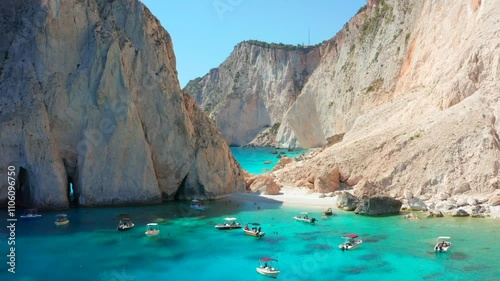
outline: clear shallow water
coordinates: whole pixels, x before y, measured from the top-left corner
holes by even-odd
[[[322,210],[284,207],[277,203],[254,203],[224,199],[219,201],[207,203],[210,207],[205,216],[189,208],[187,202],[173,202],[157,206],[89,209],[72,209],[67,212],[71,221],[67,227],[56,227],[53,223],[56,212],[44,212],[42,219],[35,221],[18,221],[16,234],[17,272],[15,276],[7,274],[5,262],[0,273],[0,280],[106,280],[110,281],[143,280],[273,280],[256,274],[257,259],[266,256],[277,258],[282,272],[277,280],[500,280],[500,249],[498,245],[500,221],[491,219],[453,218],[423,219],[419,221],[408,221],[399,216],[373,218],[359,216],[334,209],[336,216],[327,219],[320,216]],[[219,231],[213,226],[227,216],[236,216],[241,223],[260,222],[267,236],[260,240],[243,234],[243,230]],[[347,233],[358,233],[365,241],[359,249],[343,252],[336,247],[343,241],[339,237]],[[447,253],[435,254],[432,250],[436,236],[447,235],[452,236],[453,248]],[[127,232],[116,232],[117,216],[121,213],[131,214],[136,227]],[[145,224],[162,217],[160,236],[153,238],[144,236]],[[301,211],[309,211],[311,217],[320,218],[315,226],[292,220]],[[6,232],[1,230],[2,253],[7,253]],[[0,218],[5,223],[6,217],[2,211]]]
[[[245,170],[252,174],[262,174],[267,172],[271,170],[279,162],[280,158],[277,158],[277,154],[271,154],[270,151],[277,151],[279,155],[284,156],[291,158],[299,156],[309,150],[300,150],[288,151],[287,149],[267,148],[256,148],[234,147],[230,147],[231,151],[236,159]],[[268,164],[264,163],[266,161],[272,161]]]

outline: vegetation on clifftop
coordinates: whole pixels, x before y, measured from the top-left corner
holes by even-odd
[[[295,50],[306,52],[306,53],[319,46],[326,43],[327,39],[322,42],[315,45],[307,46],[300,44],[295,45],[279,43],[273,43],[275,42],[269,43],[265,42],[256,40],[246,40],[241,43],[245,43],[265,48],[280,49],[292,51],[297,51]]]
[[[372,16],[367,18],[361,27],[361,36],[360,38],[362,42],[364,39],[377,33],[383,22],[389,23],[394,21],[395,16],[393,12],[393,7],[388,4],[385,0],[381,0],[379,5],[374,9]]]

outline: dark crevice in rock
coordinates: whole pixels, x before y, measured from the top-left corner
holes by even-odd
[[[20,207],[24,207],[28,208],[33,207],[33,198],[32,193],[33,187],[29,179],[28,171],[24,167],[20,167],[19,169],[17,181],[16,196],[16,206]]]
[[[183,179],[176,192],[174,196],[174,199],[177,200],[181,199],[181,195],[182,197],[185,193],[186,185],[186,183],[189,173],[183,178]]]
[[[67,195],[70,206],[70,207],[75,208],[79,206],[78,198],[77,194],[79,194],[78,189],[77,189],[73,179],[72,177],[68,176],[67,179]]]
[[[79,184],[79,178],[77,166],[77,156],[73,154],[69,154],[67,159],[63,157],[64,169],[65,175],[67,179],[66,184],[66,188],[67,192],[66,196],[69,203],[69,207],[79,207],[80,204],[79,201],[81,191],[81,187]]]

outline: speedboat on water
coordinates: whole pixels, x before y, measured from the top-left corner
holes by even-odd
[[[205,206],[203,201],[195,199],[196,200],[192,200],[191,203],[190,207],[193,209],[201,211],[205,211],[206,210],[206,206]]]
[[[277,259],[264,257],[259,260],[259,267],[256,268],[256,270],[259,274],[270,277],[275,278],[279,275],[280,271],[281,270],[277,269],[277,264],[278,260]]]
[[[60,226],[69,224],[69,219],[67,215],[65,214],[60,214],[56,215],[56,221],[54,222],[56,226]]]
[[[122,219],[121,219],[117,227],[117,230],[120,231],[126,231],[134,227],[135,224],[128,218],[124,218]]]
[[[444,236],[440,236],[439,238],[438,236],[434,250],[437,252],[447,252],[451,246],[452,244],[452,243],[448,241],[452,238],[450,237]]]
[[[305,215],[303,217],[301,216],[295,216],[294,218],[295,220],[309,223],[313,223],[317,220],[314,218],[310,218],[309,219],[308,214],[309,213],[305,212],[300,213]]]
[[[265,233],[263,232],[262,231],[261,227],[257,227],[259,228],[255,227],[261,224],[255,223],[253,223],[251,224],[255,226],[254,228],[253,226],[251,230],[246,223],[243,229],[243,230],[246,235],[257,237],[259,238],[264,237]]]
[[[236,218],[225,218],[225,222],[221,224],[218,224],[214,227],[220,230],[228,230],[237,229],[241,228],[241,224],[240,224],[236,222]]]
[[[42,217],[42,215],[38,214],[37,209],[27,209],[20,217],[20,219],[25,220],[31,220],[38,219]]]
[[[147,226],[146,230],[145,235],[149,237],[157,236],[160,232],[160,230],[158,226],[158,223],[148,223]]]
[[[339,245],[339,249],[343,250],[350,250],[354,249],[358,247],[362,244],[362,240],[360,239],[355,239],[359,237],[358,236],[357,234],[349,234],[344,236],[341,238],[345,239],[345,242]]]

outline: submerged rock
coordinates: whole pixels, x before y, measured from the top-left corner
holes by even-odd
[[[410,213],[404,216],[405,219],[414,220],[420,220],[419,216],[417,214],[413,213]]]
[[[402,202],[390,197],[386,197],[377,196],[366,199],[359,204],[354,212],[357,214],[374,216],[379,215],[387,215],[400,213],[399,212],[402,205]]]

